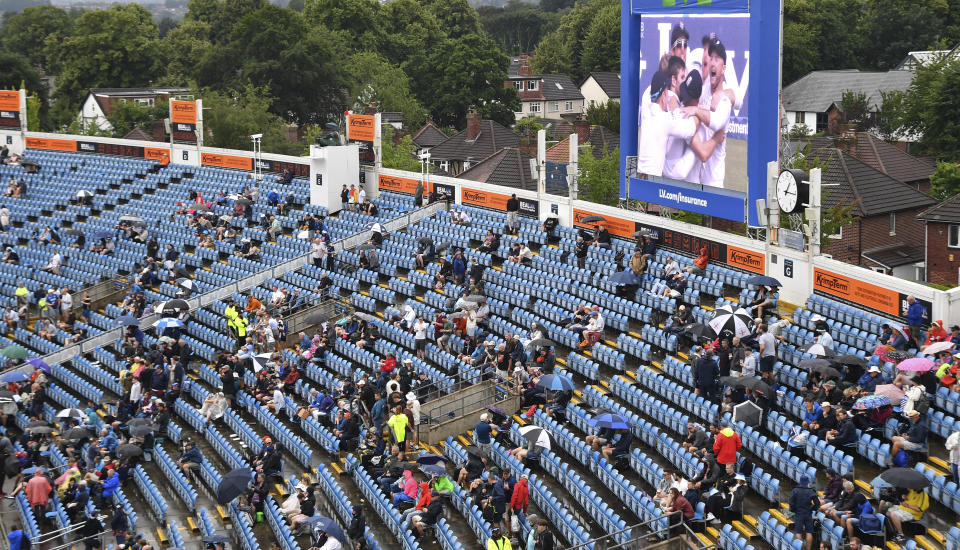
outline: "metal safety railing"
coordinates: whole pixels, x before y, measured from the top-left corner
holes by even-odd
[[[714,544],[706,544],[699,538],[687,522],[682,521],[678,524],[670,525],[670,520],[664,525],[664,518],[670,518],[683,512],[675,511],[656,518],[651,519],[568,547],[564,550],[584,550],[592,546],[593,550],[638,550],[648,547],[652,544],[659,544],[681,535],[686,535],[686,541],[683,547],[698,550],[707,550],[718,546]],[[632,534],[630,540],[625,542],[617,542],[617,536],[628,532]],[[648,542],[647,537],[656,537],[660,542]]]

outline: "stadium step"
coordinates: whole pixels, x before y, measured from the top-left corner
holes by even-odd
[[[731,524],[735,530],[748,539],[758,536],[758,533],[752,528],[746,524],[740,521],[735,520],[731,522]]]
[[[626,375],[635,380],[637,380],[637,377],[635,372],[628,370],[626,370],[625,373]]]
[[[526,421],[517,415],[513,415],[512,417],[514,421],[518,423],[520,426],[524,426],[528,423]]]
[[[775,517],[779,522],[785,525],[793,525],[793,520],[786,517],[786,515],[779,509],[770,509],[769,511],[771,515]],[[785,505],[785,502],[780,504]]]
[[[166,547],[170,545],[169,539],[163,529],[159,527],[156,528],[157,539],[161,546]]]
[[[858,487],[864,492],[872,496],[873,494],[873,488],[871,484],[865,481],[859,479],[855,479],[854,484]]]
[[[230,522],[230,517],[221,505],[217,505],[216,510],[217,514],[220,520],[225,523]]]
[[[200,530],[193,516],[189,516],[185,519],[191,532],[196,533],[198,533]]]
[[[917,545],[925,550],[943,550],[940,546],[930,539],[923,535],[917,535],[913,538],[916,541]]]
[[[936,529],[932,528],[928,528],[927,535],[931,537],[936,541],[942,546],[946,546],[946,539],[942,532]]]
[[[703,548],[716,546],[716,541],[705,533],[698,532],[694,533],[700,542],[700,547]]]
[[[332,462],[330,465],[331,468],[338,477],[342,475],[344,472],[336,462]]]
[[[934,464],[932,464],[933,466],[946,472],[949,472],[951,469],[950,464],[942,458],[932,456],[927,459]]]
[[[889,550],[900,550],[901,547],[897,544],[891,540],[887,540],[886,543],[886,549]]]

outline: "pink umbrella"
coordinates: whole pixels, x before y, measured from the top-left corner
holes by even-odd
[[[931,370],[934,366],[934,362],[930,359],[918,357],[914,357],[903,361],[897,365],[897,368],[902,371],[925,372]]]
[[[883,395],[889,398],[894,403],[899,403],[905,394],[900,388],[892,384],[876,385],[875,394],[879,395]]]
[[[940,342],[932,343],[921,350],[925,354],[934,355],[946,351],[951,350],[955,345],[951,342],[946,341]]]

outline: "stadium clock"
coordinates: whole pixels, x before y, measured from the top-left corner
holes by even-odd
[[[804,204],[808,202],[809,190],[809,186],[806,173],[798,169],[788,169],[781,172],[777,181],[776,192],[776,196],[780,209],[786,213],[793,213],[801,209]]]

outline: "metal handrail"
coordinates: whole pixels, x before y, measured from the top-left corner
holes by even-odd
[[[711,545],[705,545],[686,522],[682,522],[678,525],[670,525],[669,521],[667,527],[659,527],[641,535],[632,537],[632,540],[610,546],[605,546],[606,550],[615,550],[637,542],[641,536],[659,535],[665,531],[669,534],[670,530],[680,526],[685,530],[690,537],[697,542],[696,550],[705,550],[716,546],[715,544]],[[662,521],[664,517],[669,518],[673,515],[683,513],[678,510],[673,512],[667,513],[662,516],[645,521],[566,548],[566,550],[572,550],[585,548],[591,545],[613,539],[616,536],[626,532],[632,532],[636,529],[641,529],[654,523],[658,523]],[[663,539],[664,541],[669,540],[669,536]]]

